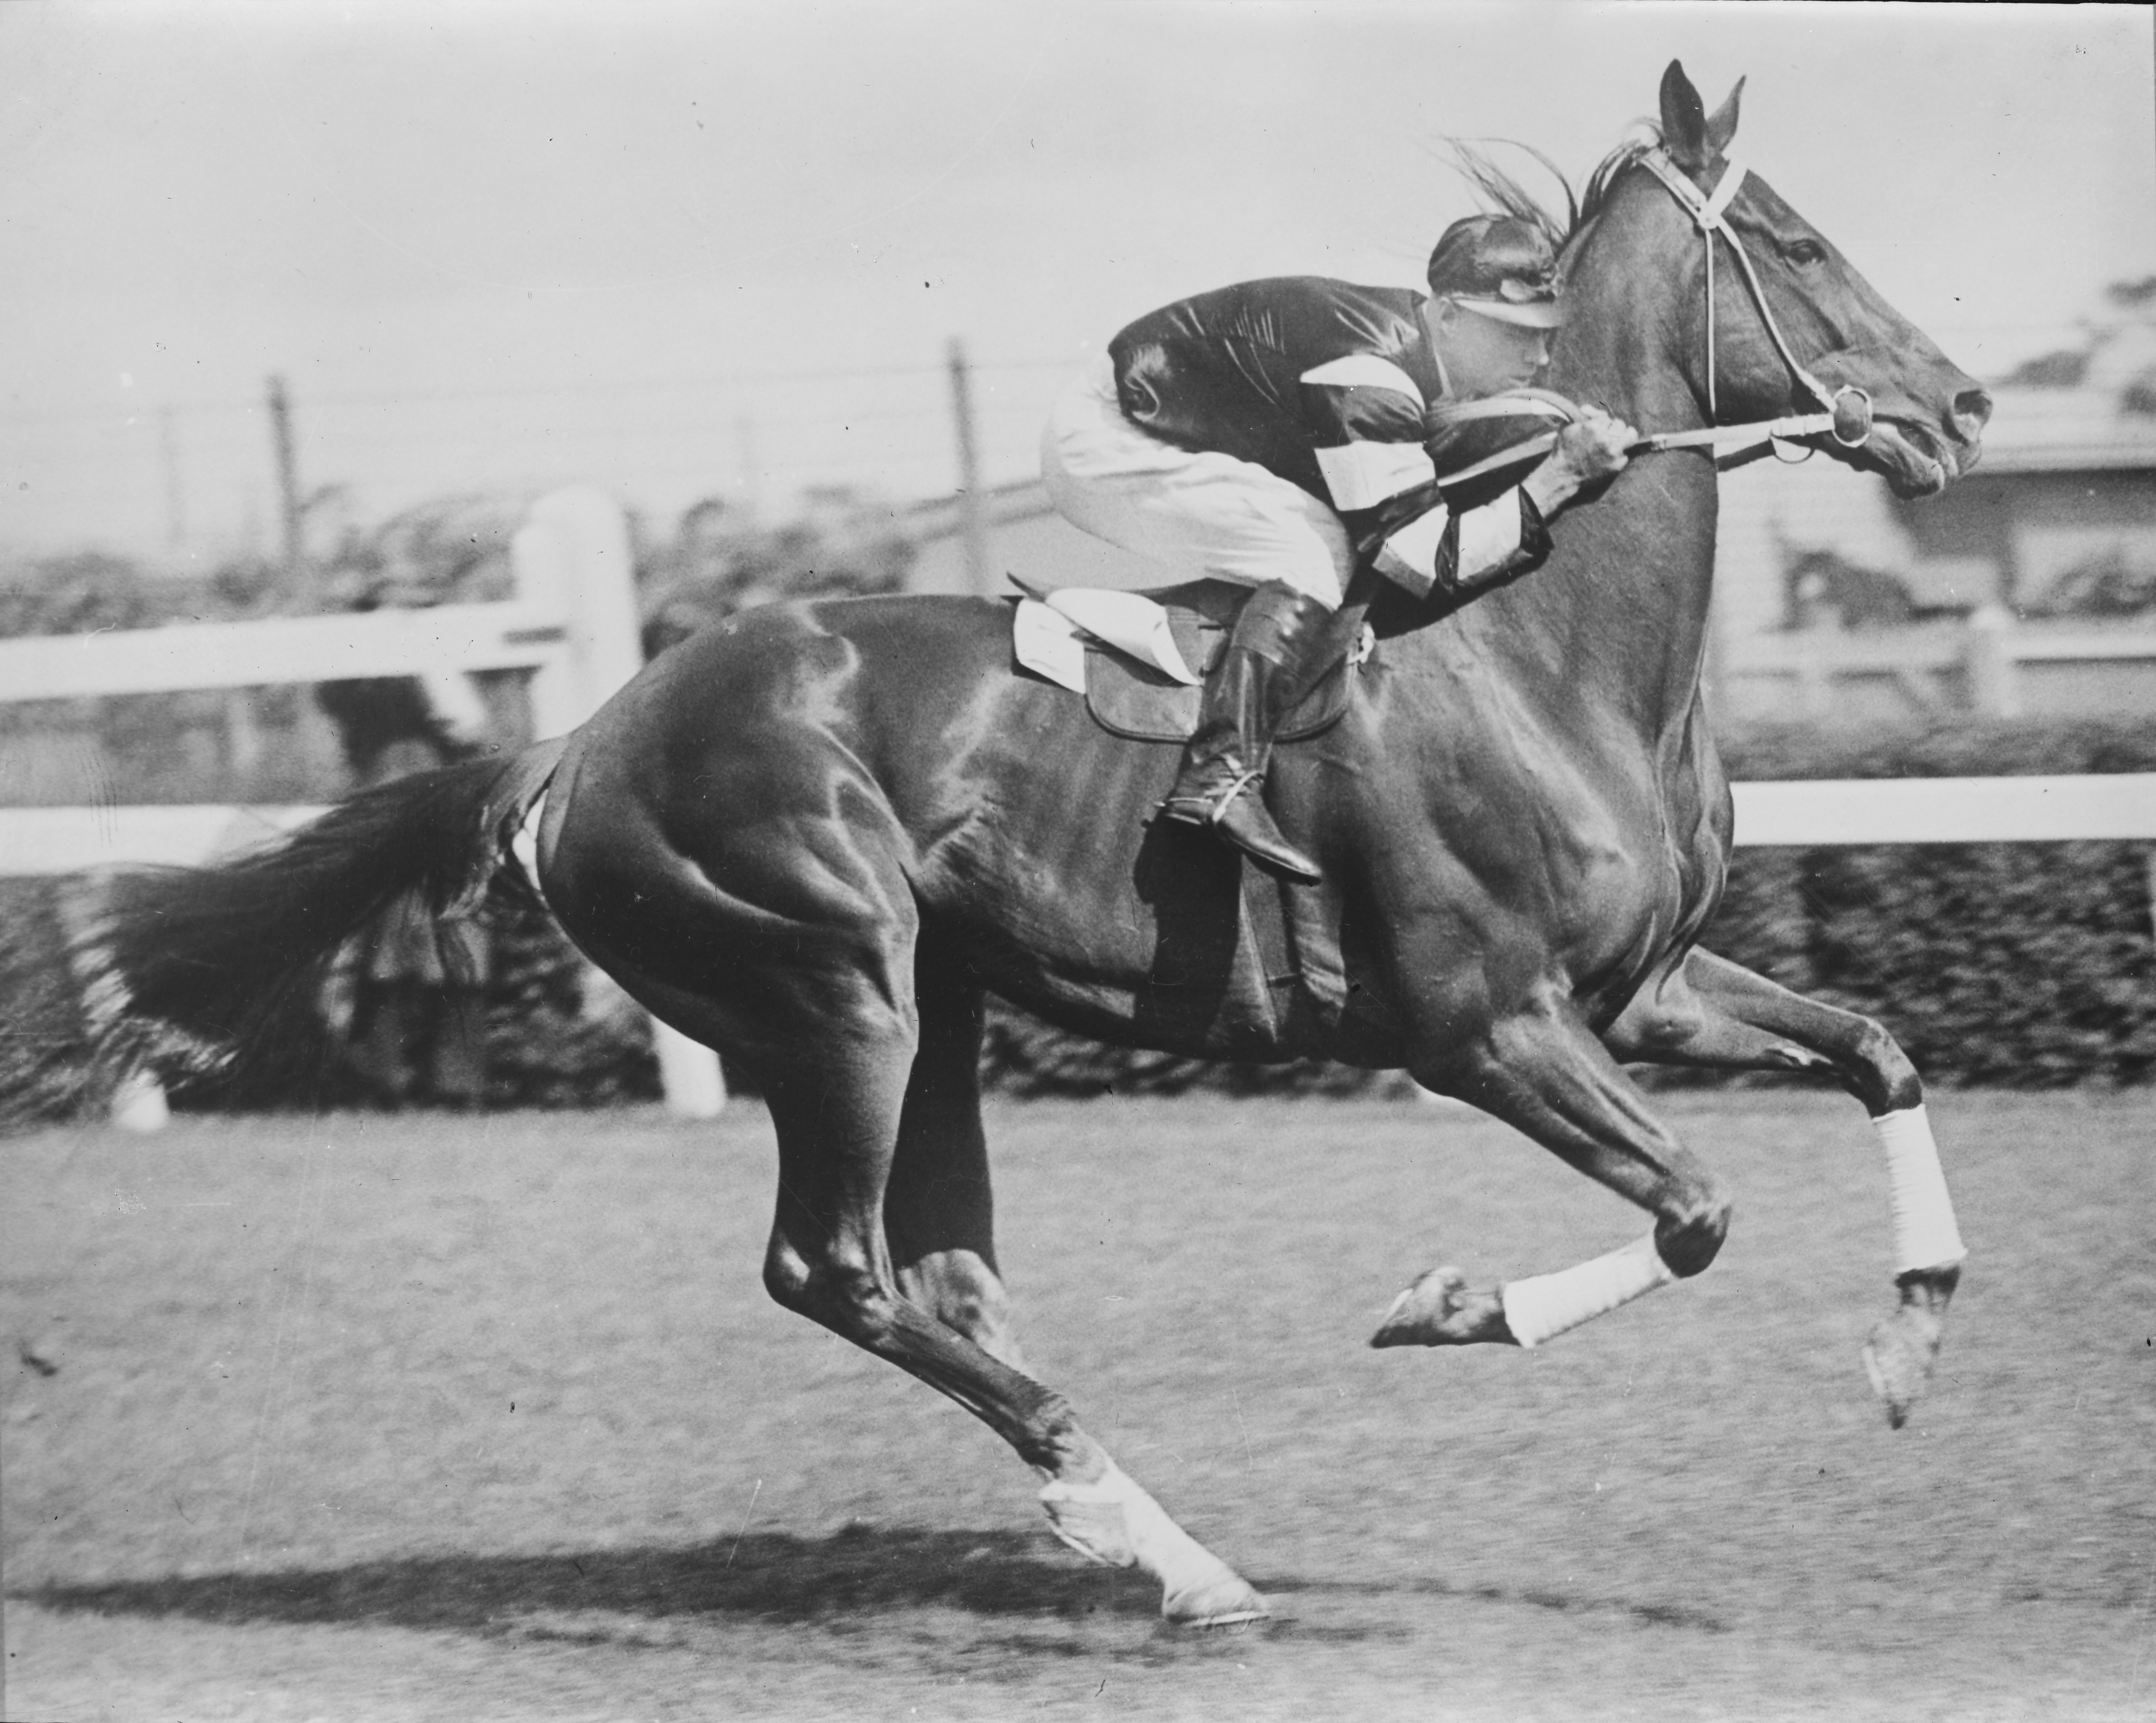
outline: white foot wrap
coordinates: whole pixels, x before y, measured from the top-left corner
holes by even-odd
[[[1121,1567],[1137,1565],[1159,1580],[1163,1588],[1163,1614],[1180,1619],[1196,1619],[1216,1624],[1255,1618],[1266,1612],[1262,1602],[1228,1566],[1186,1533],[1145,1490],[1111,1463],[1102,1478],[1091,1484],[1051,1482],[1040,1494],[1056,1535],[1077,1551],[1104,1565]]]
[[[1507,1324],[1522,1348],[1531,1349],[1673,1281],[1676,1278],[1660,1258],[1651,1233],[1630,1245],[1567,1270],[1507,1283],[1501,1294]]]
[[[1968,1254],[1958,1232],[1925,1108],[1922,1106],[1885,1114],[1872,1120],[1885,1152],[1890,1188],[1890,1206],[1896,1273],[1951,1265],[1963,1261]]]

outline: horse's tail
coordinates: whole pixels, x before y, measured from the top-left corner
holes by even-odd
[[[81,988],[90,1047],[107,1057],[212,1070],[224,1064],[321,978],[341,946],[397,899],[417,892],[439,919],[475,912],[507,855],[516,829],[547,786],[567,744],[556,738],[508,759],[476,761],[414,774],[356,795],[282,840],[218,866],[131,869],[106,877],[77,919],[69,958]]]

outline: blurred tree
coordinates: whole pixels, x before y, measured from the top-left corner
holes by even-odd
[[[2083,337],[2077,345],[2034,357],[1998,379],[2002,387],[2090,390],[2109,396],[2121,412],[2156,415],[2156,275],[2114,282],[2104,290],[2101,311],[2080,321]]]
[[[208,598],[218,620],[234,620],[274,613],[284,606],[290,587],[283,565],[267,557],[248,554],[223,562],[213,569],[207,579]]]
[[[2025,361],[1999,379],[2004,385],[2012,387],[2068,388],[2078,387],[2088,373],[2091,355],[2086,351],[2063,349],[2041,355]]]
[[[32,558],[0,577],[0,637],[53,635],[145,627],[167,618],[171,595],[129,558],[100,551],[87,550]]]
[[[478,603],[507,599],[512,589],[511,543],[524,512],[521,506],[477,495],[436,498],[414,506],[372,527],[347,526],[323,563],[322,597],[334,609],[410,603]]]

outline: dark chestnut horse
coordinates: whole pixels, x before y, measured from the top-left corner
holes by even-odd
[[[1186,829],[1147,819],[1172,781],[1178,749],[1107,734],[1070,693],[1014,668],[1007,604],[921,597],[775,606],[736,617],[663,655],[582,730],[511,761],[461,767],[358,797],[283,846],[225,868],[121,880],[89,958],[106,965],[103,1012],[216,1036],[393,894],[419,885],[449,904],[501,864],[509,834],[539,805],[537,884],[573,941],[661,1018],[734,1060],[767,1096],[779,1151],[778,1208],[763,1273],[772,1297],[927,1381],[982,1418],[1041,1474],[1055,1529],[1087,1554],[1158,1575],[1170,1618],[1214,1623],[1263,1612],[1250,1587],[1170,1520],[1024,1365],[998,1271],[976,1068],[987,992],[1092,1036],[1199,1057],[1260,1062],[1316,1057],[1394,1069],[1505,1120],[1655,1217],[1651,1240],[1576,1270],[1477,1294],[1444,1270],[1401,1295],[1378,1344],[1531,1343],[1713,1260],[1730,1222],[1729,1196],[1620,1070],[1620,1059],[1822,1072],[1906,1137],[1922,1119],[1912,1067],[1879,1025],[1798,996],[1693,946],[1724,885],[1732,803],[1703,717],[1700,687],[1715,538],[1717,466],[1711,447],[1643,453],[1597,498],[1562,516],[1546,567],[1448,613],[1389,599],[1371,613],[1382,639],[1337,728],[1277,754],[1269,792],[1283,828],[1324,867],[1322,886],[1285,887]],[[1674,64],[1661,89],[1661,153],[1621,150],[1597,171],[1565,236],[1566,325],[1546,383],[1655,432],[1816,409],[1813,381],[1868,393],[1874,414],[1861,445],[1832,450],[1911,496],[1936,491],[1974,461],[1988,399],[1762,181],[1727,164],[1738,97],[1711,116]],[[1898,1417],[1927,1370],[1960,1253],[1935,1170],[1888,1144],[1903,1251],[1901,1307],[1876,1335],[1871,1363]]]

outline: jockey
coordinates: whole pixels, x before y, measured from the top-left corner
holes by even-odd
[[[1054,409],[1041,445],[1044,483],[1060,513],[1081,528],[1194,578],[1214,577],[1256,586],[1205,689],[1199,725],[1163,815],[1212,831],[1286,876],[1314,883],[1317,868],[1279,831],[1260,795],[1273,737],[1283,718],[1348,650],[1353,631],[1330,625],[1355,570],[1366,565],[1415,594],[1464,594],[1534,568],[1548,553],[1545,522],[1585,487],[1621,470],[1636,432],[1598,409],[1584,405],[1532,475],[1478,507],[1450,508],[1440,485],[1469,463],[1446,452],[1445,409],[1528,384],[1548,360],[1549,332],[1562,323],[1554,251],[1543,231],[1525,219],[1485,214],[1457,221],[1441,236],[1427,267],[1430,296],[1308,276],[1258,280],[1180,301],[1131,323]]]

